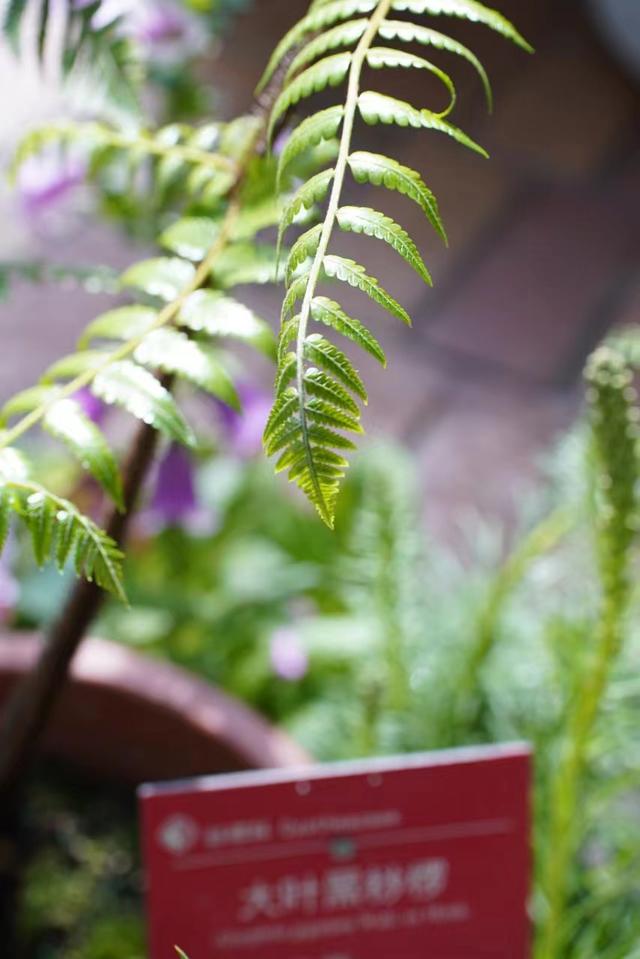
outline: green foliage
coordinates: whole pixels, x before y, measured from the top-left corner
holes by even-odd
[[[142,189],[159,203],[168,198],[178,198],[183,204],[190,199],[206,205],[216,201],[228,191],[236,176],[235,154],[238,125],[211,123],[198,127],[173,123],[156,130],[122,129],[100,122],[75,123],[67,121],[37,127],[22,140],[16,152],[10,171],[14,178],[22,165],[30,158],[52,148],[85,159],[92,175],[103,184],[107,195],[113,192],[134,196]]]
[[[528,45],[502,15],[470,0],[334,0],[313,3],[308,13],[287,33],[273,54],[258,89],[263,89],[283,63],[287,65],[284,86],[271,111],[269,139],[293,108],[309,97],[348,81],[344,102],[311,114],[289,133],[279,158],[278,185],[284,185],[292,161],[320,142],[340,137],[335,163],[304,181],[282,212],[279,242],[302,210],[312,211],[330,193],[321,219],[294,241],[285,270],[286,294],[282,312],[275,406],[264,435],[267,455],[280,454],[277,464],[305,492],[326,524],[333,527],[337,498],[347,461],[334,451],[353,448],[345,432],[361,432],[359,418],[344,417],[343,387],[366,403],[366,389],[349,358],[340,347],[310,331],[310,322],[317,319],[384,361],[384,353],[363,322],[350,319],[339,303],[318,297],[318,286],[324,279],[337,279],[361,291],[383,309],[410,326],[410,317],[394,297],[361,264],[329,252],[335,227],[383,240],[401,255],[427,284],[432,280],[414,241],[400,225],[374,209],[342,205],[341,198],[348,169],[358,182],[371,182],[405,194],[418,203],[440,236],[447,240],[434,197],[418,173],[387,157],[352,150],[352,140],[357,117],[370,125],[389,124],[434,130],[485,156],[485,150],[445,119],[457,101],[453,81],[440,67],[400,47],[374,46],[377,37],[402,43],[418,43],[457,54],[471,63],[480,75],[489,101],[491,97],[487,76],[475,55],[456,41],[421,24],[389,19],[395,11],[428,16],[445,14],[485,24],[528,50]],[[379,71],[397,68],[427,70],[442,82],[449,101],[441,112],[423,109],[374,91],[361,91],[362,72],[367,66]],[[322,407],[316,394],[309,395],[307,372],[318,366],[324,374]]]
[[[255,243],[255,234],[277,222],[276,202],[267,203],[275,181],[275,165],[253,155],[261,127],[252,116],[228,124],[192,130],[182,127],[160,129],[157,134],[121,134],[97,124],[42,129],[29,137],[18,151],[17,166],[35,151],[57,141],[64,149],[74,142],[88,142],[93,161],[99,166],[106,150],[126,153],[130,167],[151,156],[153,181],[185,177],[192,195],[197,195],[198,214],[175,219],[163,231],[159,242],[175,255],[141,261],[124,272],[117,287],[130,290],[141,301],[111,309],[92,320],[80,338],[77,351],[61,358],[44,373],[39,384],[9,399],[1,412],[0,452],[7,460],[6,494],[2,500],[2,532],[6,532],[10,512],[17,512],[32,531],[37,562],[54,559],[61,568],[73,554],[76,570],[123,597],[121,562],[113,544],[79,512],[42,485],[18,487],[10,466],[19,461],[13,452],[16,441],[38,424],[68,447],[80,465],[96,479],[118,508],[122,508],[122,482],[116,459],[100,426],[86,417],[75,397],[85,387],[105,404],[118,406],[175,442],[194,447],[198,441],[172,393],[173,381],[187,381],[237,410],[239,403],[228,355],[220,348],[224,340],[241,341],[273,359],[275,340],[267,324],[227,292],[238,284],[271,282],[276,276],[276,248]],[[231,192],[241,193],[242,206]],[[220,154],[210,151],[219,142]]]
[[[94,18],[100,7],[100,0],[94,0],[80,7],[70,4],[64,6],[46,1],[36,5],[28,0],[8,0],[4,12],[2,31],[17,53],[21,53],[27,40],[31,40],[38,58],[43,61],[49,52],[55,53],[65,76],[80,76],[87,82],[119,113],[130,118],[138,116],[140,111],[139,97],[142,73],[130,42],[119,33],[120,21],[118,17],[99,29],[95,28]],[[27,12],[37,6],[34,37],[28,36]]]
[[[70,562],[77,574],[91,580],[121,599],[125,599],[122,581],[122,555],[112,540],[71,502],[51,492],[31,477],[29,466],[23,456],[11,448],[5,448],[0,455],[0,547],[5,542],[11,516],[15,516],[29,532],[36,561],[41,565],[52,558],[60,571]],[[94,463],[101,463],[102,451],[92,451]]]

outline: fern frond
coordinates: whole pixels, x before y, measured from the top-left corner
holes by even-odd
[[[367,64],[373,69],[380,69],[398,67],[405,69],[420,69],[429,71],[440,80],[449,94],[449,103],[444,110],[435,115],[445,117],[453,110],[457,97],[456,88],[450,76],[431,62],[417,55],[401,50],[383,47],[376,47],[369,50],[367,56]]]
[[[342,434],[361,432],[353,407],[367,400],[365,385],[347,354],[324,337],[309,331],[310,322],[317,321],[385,363],[383,349],[364,323],[349,316],[336,301],[318,295],[318,284],[325,279],[342,281],[366,294],[375,304],[410,326],[411,320],[405,309],[362,265],[329,250],[335,228],[383,240],[404,258],[427,284],[432,280],[417,246],[400,224],[372,208],[342,205],[341,198],[347,169],[359,183],[369,182],[399,192],[417,203],[443,241],[447,240],[435,197],[417,172],[387,157],[351,149],[357,116],[369,125],[388,124],[442,132],[471,150],[485,156],[483,148],[446,119],[456,101],[455,85],[445,70],[414,53],[391,46],[375,46],[376,37],[445,50],[467,60],[479,74],[490,102],[491,93],[486,73],[475,55],[455,40],[425,26],[388,18],[396,11],[421,15],[448,15],[482,23],[529,50],[525,41],[504,17],[474,0],[315,0],[306,16],[290,30],[275,50],[261,82],[263,86],[288,57],[291,61],[285,73],[285,85],[271,113],[270,136],[292,108],[311,95],[348,81],[344,102],[326,108],[302,120],[287,137],[279,159],[277,185],[281,189],[293,164],[312,147],[340,136],[336,162],[307,178],[284,203],[277,248],[302,211],[313,210],[329,196],[322,220],[304,231],[292,245],[285,271],[286,293],[282,308],[274,409],[264,434],[267,454],[281,453],[276,469],[288,471],[289,477],[306,493],[325,522],[332,526],[337,492],[346,467],[343,455],[333,451],[351,448],[352,442]],[[440,112],[420,108],[381,93],[359,89],[365,67],[378,71],[396,68],[427,70],[440,80],[449,96],[447,106]]]
[[[454,54],[466,60],[471,64],[478,74],[484,89],[488,107],[492,109],[493,100],[492,91],[488,76],[480,60],[465,46],[451,37],[429,28],[407,21],[393,21],[387,20],[380,27],[379,36],[386,40],[398,40],[408,43],[416,43]]]
[[[41,566],[51,558],[61,571],[71,560],[77,573],[94,582],[126,603],[122,573],[122,555],[113,540],[91,520],[85,516],[69,501],[52,493],[31,478],[27,462],[17,450],[7,447],[0,452],[0,549],[6,539],[10,518],[16,516],[30,532],[35,558]]]
[[[122,506],[121,480],[113,455],[100,429],[84,415],[74,398],[79,389],[87,387],[106,404],[119,406],[176,442],[192,446],[196,439],[172,395],[158,378],[161,373],[177,376],[209,392],[236,409],[240,403],[228,369],[228,360],[218,347],[219,341],[228,337],[250,344],[272,358],[275,354],[275,338],[266,324],[240,303],[209,287],[216,275],[214,264],[224,271],[226,286],[251,278],[265,280],[272,277],[275,252],[269,247],[267,259],[247,255],[252,246],[229,243],[236,221],[236,205],[219,221],[183,220],[168,229],[163,239],[195,258],[196,250],[200,255],[198,265],[180,256],[159,257],[136,264],[121,277],[122,285],[134,290],[147,302],[119,307],[102,314],[89,324],[79,342],[77,351],[61,358],[43,374],[40,384],[11,397],[0,414],[2,424],[18,416],[20,420],[0,434],[0,454],[37,423],[71,449],[82,467],[92,473],[118,507]],[[213,241],[202,256],[203,238]]]
[[[371,208],[346,206],[339,209],[337,216],[338,225],[344,231],[362,234],[380,239],[387,243],[404,258],[427,284],[432,285],[432,279],[424,263],[417,247],[407,232],[390,218]]]
[[[417,172],[388,157],[363,151],[356,151],[349,156],[348,163],[354,177],[358,183],[369,183],[399,192],[411,199],[419,205],[436,231],[446,243],[447,239],[436,199]]]
[[[380,306],[409,326],[411,325],[411,318],[404,308],[383,288],[377,279],[368,275],[364,267],[350,259],[331,254],[324,257],[323,268],[328,277],[342,281],[364,293]]]
[[[182,124],[173,124],[154,131],[144,130],[123,131],[99,122],[76,123],[65,121],[41,126],[27,134],[18,145],[10,169],[10,174],[14,179],[23,164],[31,157],[51,148],[67,152],[72,151],[86,158],[89,170],[95,177],[118,162],[125,172],[132,190],[137,190],[135,178],[142,165],[147,163],[147,189],[160,193],[179,185],[189,196],[205,201],[214,200],[225,193],[235,178],[237,166],[233,151],[237,147],[227,125],[211,124],[198,128]]]
[[[406,102],[389,96],[371,91],[365,91],[359,95],[358,105],[361,116],[368,125],[387,124],[395,124],[401,127],[408,127],[430,129],[447,134],[461,144],[485,157],[489,157],[485,150],[462,131],[444,120],[437,114],[425,109],[417,109]]]

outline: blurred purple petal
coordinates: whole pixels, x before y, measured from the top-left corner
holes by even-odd
[[[284,626],[274,632],[270,641],[270,661],[275,674],[286,681],[293,682],[298,681],[306,675],[309,667],[308,655],[301,642],[299,636],[295,630]]]
[[[73,397],[80,406],[87,417],[98,425],[104,421],[107,409],[106,405],[87,388],[82,388]]]
[[[177,444],[172,444],[159,465],[151,508],[168,525],[178,525],[197,508],[193,467],[191,459],[185,450]]]
[[[57,149],[49,149],[28,158],[20,168],[17,185],[20,205],[26,217],[33,220],[37,220],[64,203],[75,190],[84,182],[86,173],[86,163],[79,157],[64,153]]]
[[[238,412],[223,404],[217,402],[223,432],[230,451],[236,456],[243,459],[250,459],[260,454],[262,450],[262,435],[272,404],[272,398],[269,392],[248,384],[241,384],[238,389],[242,410]]]

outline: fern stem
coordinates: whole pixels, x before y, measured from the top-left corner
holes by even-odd
[[[392,0],[381,0],[369,19],[369,24],[352,55],[338,156],[335,165],[333,182],[319,243],[312,265],[302,305],[296,346],[297,372],[296,380],[302,436],[318,503],[323,505],[322,512],[328,520],[330,512],[315,472],[306,416],[305,355],[305,344],[312,303],[335,225],[347,168],[360,89],[360,79],[368,51],[391,8]]]

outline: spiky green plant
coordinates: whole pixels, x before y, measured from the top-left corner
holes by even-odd
[[[335,229],[379,238],[405,259],[428,285],[432,280],[415,243],[398,223],[374,209],[343,205],[342,198],[348,172],[360,183],[367,182],[399,192],[418,202],[440,239],[447,240],[436,200],[419,173],[386,156],[355,150],[353,141],[357,119],[369,125],[394,125],[441,132],[483,156],[484,150],[447,119],[456,101],[453,80],[433,63],[404,49],[402,43],[411,42],[459,54],[475,65],[489,93],[486,74],[472,53],[449,37],[419,23],[393,20],[395,14],[406,13],[430,21],[446,14],[487,25],[527,50],[529,45],[503,16],[472,0],[318,0],[303,19],[290,30],[275,50],[260,85],[266,84],[283,60],[292,57],[283,89],[272,110],[269,133],[273,134],[291,109],[311,95],[346,83],[346,95],[342,101],[308,116],[289,134],[279,159],[278,181],[282,183],[291,160],[319,141],[339,138],[335,164],[303,183],[294,197],[284,205],[280,233],[284,234],[301,208],[310,208],[329,195],[323,219],[300,235],[291,248],[285,271],[287,290],[282,311],[275,403],[265,430],[265,448],[268,455],[280,454],[275,469],[282,470],[305,492],[324,521],[332,527],[338,490],[348,464],[344,454],[355,447],[347,434],[362,433],[360,404],[368,402],[366,387],[346,352],[315,329],[316,324],[348,339],[386,365],[385,353],[365,323],[348,315],[338,302],[319,294],[319,285],[325,277],[353,286],[402,323],[410,324],[410,317],[397,300],[361,264],[330,252]],[[442,81],[450,101],[441,112],[418,107],[361,86],[366,68],[382,71],[397,68],[426,70]]]

